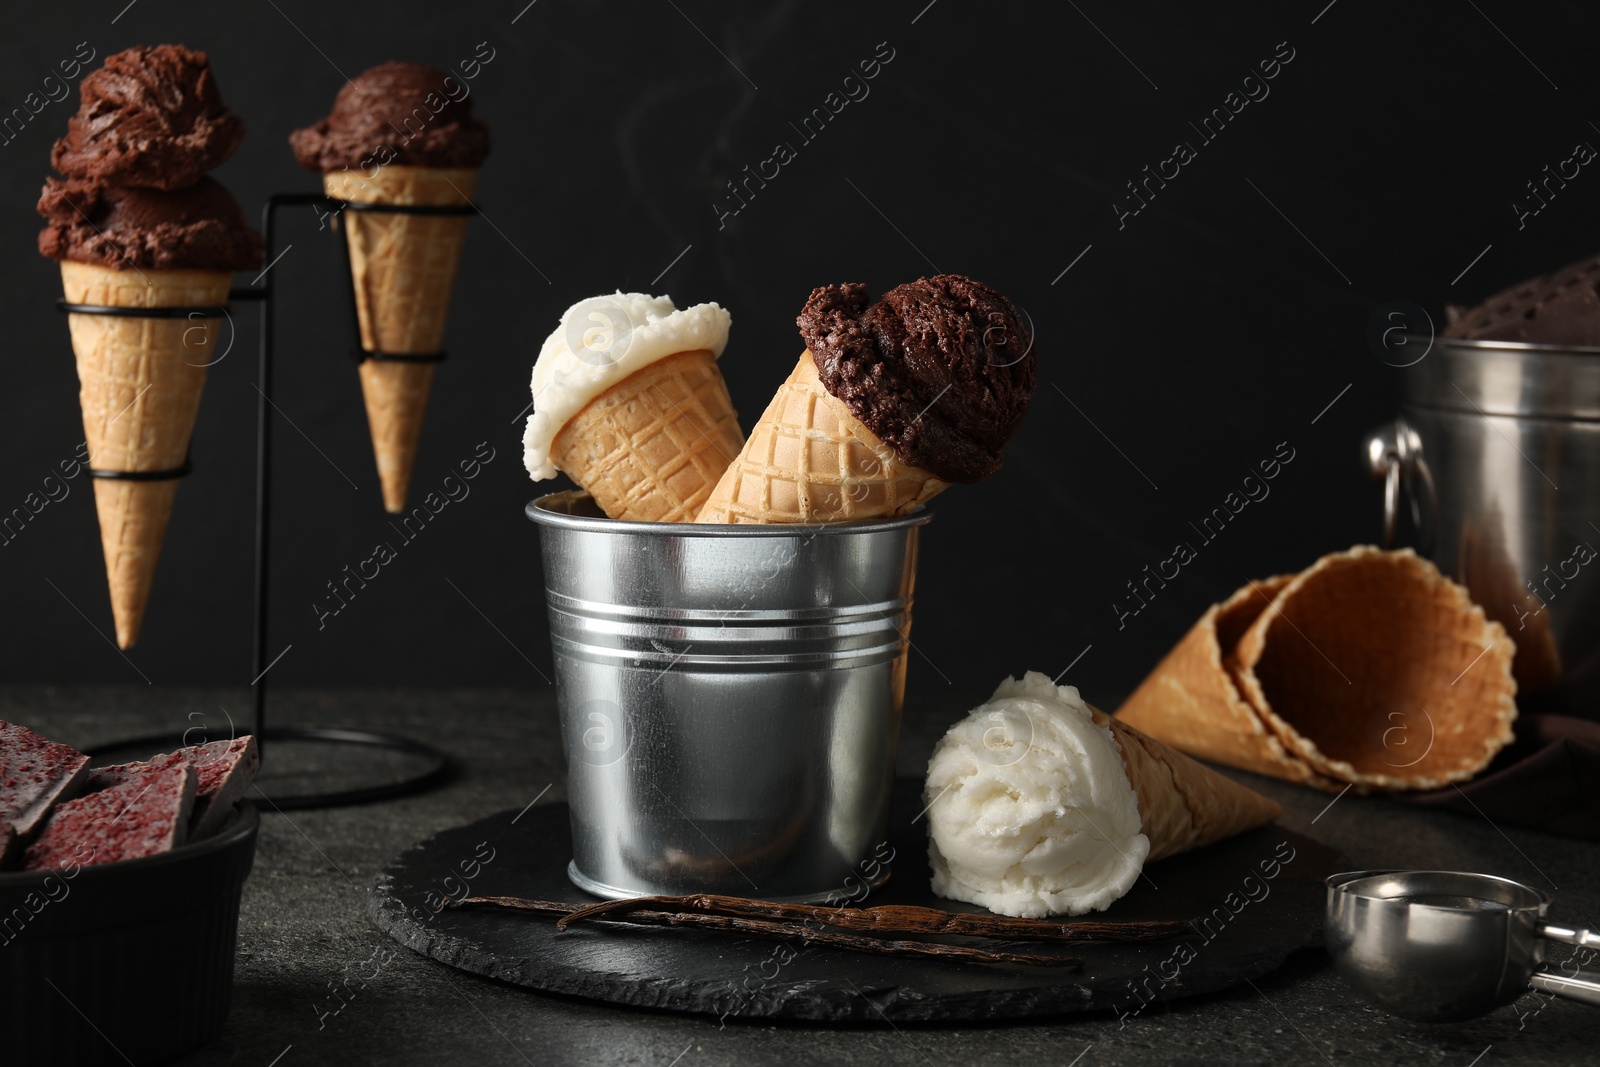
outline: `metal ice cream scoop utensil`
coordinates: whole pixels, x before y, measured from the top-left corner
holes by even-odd
[[[1553,970],[1544,966],[1548,941],[1600,949],[1600,932],[1554,924],[1544,919],[1552,897],[1525,885],[1489,875],[1439,871],[1359,871],[1327,877],[1326,946],[1342,976],[1367,1001],[1392,1014],[1423,1022],[1450,1022],[1474,1018],[1509,1003],[1533,988],[1566,998],[1600,1005],[1600,972]]]

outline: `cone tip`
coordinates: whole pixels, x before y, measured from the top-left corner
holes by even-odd
[[[406,509],[414,453],[400,456],[388,462],[380,454],[379,463],[379,474],[380,490],[385,510],[391,514],[402,514]]]

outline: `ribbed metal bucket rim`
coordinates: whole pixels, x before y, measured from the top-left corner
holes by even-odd
[[[577,490],[544,495],[531,501],[525,507],[525,515],[535,523],[555,528],[595,533],[645,535],[664,537],[743,538],[813,536],[828,537],[898,531],[925,524],[932,518],[932,512],[922,506],[905,516],[893,519],[811,524],[737,524],[733,525],[685,523],[645,522],[576,515],[551,509],[550,504],[569,503],[588,495]]]

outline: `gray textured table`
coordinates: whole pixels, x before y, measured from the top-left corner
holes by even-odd
[[[1370,1010],[1343,986],[1320,953],[1305,953],[1254,986],[1149,1009],[1124,1025],[1109,1015],[1054,1023],[958,1028],[770,1026],[623,1009],[539,994],[456,973],[395,945],[366,920],[367,887],[384,860],[423,836],[507,808],[562,798],[564,778],[550,692],[350,690],[277,694],[275,722],[393,729],[438,744],[456,755],[463,770],[452,783],[429,794],[373,806],[264,816],[255,869],[245,889],[232,1016],[219,1041],[180,1062],[188,1065],[409,1064],[631,1064],[681,1067],[793,1063],[864,1064],[1069,1064],[1331,1063],[1467,1065],[1593,1063],[1600,1048],[1600,1010],[1531,995],[1483,1020],[1442,1029],[1413,1025]],[[1480,869],[1559,890],[1557,913],[1578,921],[1600,916],[1600,848],[1448,813],[1431,813],[1347,795],[1328,808],[1329,796],[1255,778],[1250,783],[1284,802],[1285,824],[1338,847],[1363,867],[1412,866]],[[138,732],[206,727],[223,734],[226,708],[243,723],[249,702],[242,691],[149,688],[8,687],[0,690],[0,718],[16,718],[69,742],[86,746]],[[917,773],[939,733],[962,709],[915,705],[908,709],[901,773]],[[393,948],[376,977],[339,1011],[331,990],[348,973],[367,974]]]

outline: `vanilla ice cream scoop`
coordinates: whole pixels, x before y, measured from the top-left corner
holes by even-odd
[[[678,310],[669,296],[619,292],[580,300],[563,313],[559,326],[545,339],[532,372],[531,387],[534,409],[524,432],[525,464],[534,481],[556,477],[557,467],[551,456],[553,441],[571,418],[597,397],[641,369],[674,354],[701,351],[720,357],[727,343],[731,322],[730,314],[713,301]]]
[[[741,450],[744,438],[717,362],[727,344],[731,319],[729,313],[713,302],[677,310],[670,297],[620,292],[581,300],[568,309],[542,347],[531,377],[533,408],[524,437],[526,467],[535,482],[564,472],[589,493],[610,518],[636,521],[692,522],[724,471]]]
[[[930,759],[925,793],[935,894],[981,905],[1001,914],[1029,917],[1102,911],[1132,888],[1146,862],[1222,839],[1275,820],[1282,811],[1276,803],[1120,723],[1084,702],[1073,686],[1056,687],[1046,675],[1034,672],[1001,683],[992,699],[949,729]]]

